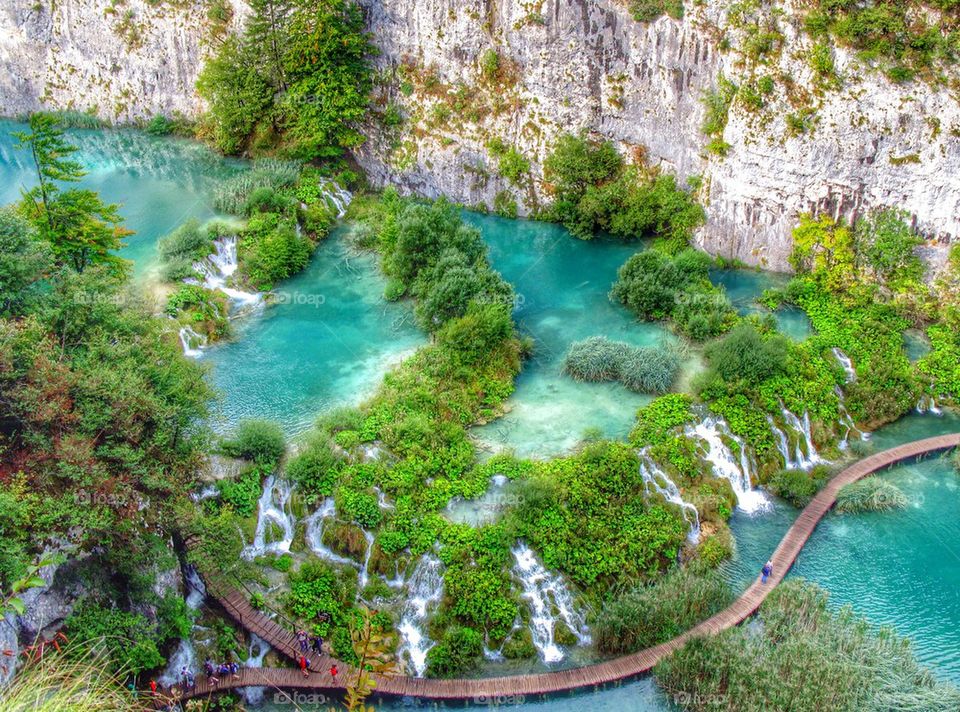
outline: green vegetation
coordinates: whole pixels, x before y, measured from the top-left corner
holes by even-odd
[[[788,348],[786,338],[774,332],[763,334],[748,320],[739,324],[728,334],[721,339],[708,345],[705,354],[712,370],[728,383],[741,380],[750,385],[756,385],[764,381],[784,373],[787,366]]]
[[[492,156],[497,160],[499,174],[508,180],[514,187],[523,187],[531,168],[529,160],[515,147],[506,145],[502,140],[495,138],[488,142],[488,147]]]
[[[616,583],[648,579],[657,576],[675,559],[685,540],[687,525],[678,511],[660,502],[645,500],[646,487],[640,472],[638,456],[632,447],[621,443],[599,442],[585,447],[581,453],[539,464],[525,482],[522,492],[523,500],[516,512],[518,531],[542,557],[546,567],[562,571],[575,583],[585,589],[604,590]]]
[[[793,469],[778,471],[767,483],[767,488],[776,495],[782,497],[798,508],[805,507],[830,478],[830,472],[823,466],[817,466],[808,471]]]
[[[695,572],[687,568],[676,568],[649,585],[640,584],[622,594],[607,605],[600,613],[595,625],[596,645],[603,654],[622,655],[650,647],[673,638],[728,606],[733,600],[733,595],[721,574],[715,571],[704,573]]]
[[[619,269],[617,282],[613,286],[610,296],[625,305],[642,320],[672,319],[680,332],[696,340],[702,340],[718,335],[731,327],[737,318],[732,306],[722,291],[711,284],[708,273],[712,261],[706,254],[687,249],[671,257],[657,250],[644,250],[634,255]]]
[[[611,142],[599,142],[580,135],[564,134],[559,138],[544,165],[545,177],[554,196],[554,202],[542,212],[541,218],[561,223],[580,239],[590,239],[598,232],[606,232],[622,238],[656,237],[671,251],[680,250],[686,245],[693,230],[704,221],[704,213],[692,196],[677,185],[675,177],[645,166],[641,159],[628,167]]]
[[[927,4],[906,0],[895,0],[874,5],[866,5],[848,1],[830,3],[817,0],[804,18],[805,29],[821,43],[831,39],[844,46],[854,49],[863,61],[879,67],[893,81],[908,81],[916,77],[940,81],[943,69],[954,64],[957,58],[956,35],[957,24],[960,19],[956,4],[948,0],[934,0]]]
[[[651,22],[666,14],[673,19],[680,20],[683,16],[683,5],[682,0],[631,0],[629,7],[631,13],[637,22]]]
[[[102,599],[89,603],[121,616],[112,632],[127,629],[143,632],[144,621],[124,611],[128,606],[161,604],[153,590],[153,573],[176,563],[166,545],[174,528],[176,503],[192,486],[208,436],[203,424],[211,394],[197,366],[184,360],[166,319],[153,317],[128,286],[126,264],[112,253],[124,231],[95,193],[59,187],[80,177],[79,167],[68,158],[75,151],[49,116],[33,118],[29,135],[21,137],[37,163],[39,187],[26,192],[14,215],[8,209],[0,214],[0,237],[7,249],[0,264],[17,293],[4,295],[0,335],[0,398],[4,405],[3,445],[0,456],[4,485],[0,503],[0,587],[5,590],[23,575],[45,542],[68,540],[87,556],[85,575],[110,572],[104,580],[92,579]],[[131,652],[133,665],[154,666],[163,632],[145,632],[145,647]],[[100,616],[80,607],[73,622],[86,635],[96,638]]]
[[[728,121],[730,107],[738,92],[738,86],[721,75],[717,79],[717,88],[704,93],[703,101],[705,108],[705,115],[701,129],[703,133],[711,139],[706,148],[710,152],[722,156],[726,155],[730,147],[722,137]]]
[[[361,6],[348,0],[254,0],[242,35],[227,37],[204,67],[197,84],[199,94],[211,104],[199,130],[226,153],[235,154],[247,151],[257,153],[274,152],[307,160],[334,158],[363,141],[356,126],[365,116],[373,80],[367,58],[373,49],[365,31]]]
[[[636,392],[660,394],[670,390],[677,377],[680,367],[680,358],[677,349],[669,346],[650,348],[634,347],[622,342],[611,341],[603,337],[594,337],[572,344],[564,362],[563,370],[577,380],[590,381],[620,381],[625,387]]]
[[[787,580],[772,591],[759,610],[763,626],[739,626],[708,637],[695,638],[654,668],[655,680],[670,694],[676,695],[685,709],[702,710],[731,706],[746,712],[763,711],[803,712],[827,709],[853,712],[857,710],[947,710],[960,706],[960,690],[940,682],[917,663],[906,640],[898,637],[890,628],[872,629],[847,607],[835,613],[827,608],[827,594],[816,586],[797,579]]]
[[[908,501],[906,495],[896,486],[878,477],[870,477],[844,486],[837,495],[835,508],[837,512],[848,513],[854,513],[874,511],[883,511],[906,508]]]

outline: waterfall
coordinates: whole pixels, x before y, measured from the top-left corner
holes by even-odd
[[[249,560],[268,552],[277,553],[288,553],[293,539],[295,519],[289,511],[289,502],[292,491],[290,483],[284,480],[278,480],[271,474],[265,480],[263,492],[258,503],[258,520],[253,543],[244,548],[242,557]],[[279,528],[282,533],[281,539],[266,541],[274,528]]]
[[[426,636],[425,625],[430,608],[440,600],[443,590],[443,582],[440,561],[430,554],[426,554],[418,562],[407,584],[407,599],[404,606],[398,628],[401,638],[399,654],[406,653],[417,677],[422,677],[427,667],[426,657],[429,650],[435,644]]]
[[[196,675],[198,671],[195,649],[191,638],[188,637],[180,640],[176,649],[169,659],[167,666],[162,674],[157,679],[158,683],[167,688],[182,681],[180,673],[184,667]],[[185,605],[189,611],[197,611],[207,596],[204,583],[193,566],[188,566],[185,571],[187,594],[185,598]]]
[[[265,641],[255,634],[251,633],[248,648],[248,655],[243,667],[250,668],[262,668],[264,658],[271,648]],[[247,704],[255,707],[261,705],[264,699],[265,687],[245,687],[240,691]]]
[[[190,358],[198,358],[203,355],[203,348],[207,342],[206,336],[197,333],[189,326],[184,326],[179,329],[179,337],[184,355]]]
[[[336,213],[336,218],[342,218],[345,214],[348,207],[352,199],[352,194],[348,191],[340,186],[336,181],[324,178],[320,180],[320,189],[323,197],[327,203]]]
[[[724,420],[712,416],[708,416],[695,426],[687,428],[685,432],[688,436],[695,436],[702,440],[707,446],[704,457],[711,465],[715,476],[721,477],[729,481],[737,498],[738,507],[746,512],[751,513],[767,509],[770,505],[769,499],[760,491],[753,488],[751,478],[751,464],[745,443],[732,433]],[[740,451],[739,464],[724,440],[723,436],[738,444]]]
[[[787,425],[796,432],[798,437],[795,446],[795,462],[793,466],[799,469],[808,470],[818,464],[825,462],[819,455],[812,441],[811,425],[808,411],[804,411],[802,420],[786,408],[782,406],[781,411]],[[801,446],[801,438],[807,451]]]
[[[374,536],[370,531],[363,530],[364,537],[367,545],[363,563],[359,575],[359,589],[361,590],[366,587],[366,586],[369,581],[369,573],[368,571],[374,543]]]
[[[916,411],[919,414],[929,413],[936,416],[941,416],[943,412],[941,408],[937,406],[936,402],[934,397],[925,395],[917,402]]]
[[[832,350],[833,355],[840,364],[845,372],[846,376],[846,382],[849,383],[855,382],[857,378],[856,372],[850,359],[841,349],[834,347]]]
[[[352,559],[338,555],[323,543],[324,520],[335,515],[335,502],[333,498],[326,498],[321,505],[307,520],[305,536],[307,545],[313,553],[321,559],[337,564],[343,565],[358,566],[357,562]]]
[[[680,507],[684,520],[689,524],[688,541],[695,545],[699,542],[700,530],[699,514],[695,506],[683,500],[678,487],[669,477],[648,455],[645,448],[637,453],[640,458],[640,474],[647,488],[659,494],[669,503]]]
[[[213,243],[215,251],[202,260],[193,263],[193,269],[202,276],[202,286],[213,291],[220,291],[240,306],[252,306],[258,304],[262,301],[262,294],[245,292],[227,286],[228,279],[236,272],[238,267],[237,250],[237,238],[233,236],[227,236],[216,239]]]
[[[522,597],[528,601],[531,614],[530,626],[533,643],[545,663],[560,662],[566,653],[555,643],[554,636],[557,615],[569,628],[582,646],[591,642],[583,616],[575,610],[571,594],[560,576],[549,572],[538,560],[534,551],[521,541],[512,551],[516,563],[512,570],[523,588]]]

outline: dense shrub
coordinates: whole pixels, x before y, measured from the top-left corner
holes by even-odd
[[[679,372],[680,360],[676,349],[668,346],[656,347],[633,347],[626,343],[611,341],[603,337],[593,337],[573,343],[564,360],[563,370],[577,380],[592,381],[618,380],[630,390],[645,393],[663,393],[671,388]]]
[[[142,672],[158,668],[164,664],[165,660],[158,650],[158,640],[156,628],[141,614],[127,612],[115,607],[105,607],[92,600],[86,600],[77,605],[66,620],[66,630],[73,645],[71,649],[78,652],[100,645],[107,651],[109,663],[113,671],[135,676]]]
[[[334,639],[337,634],[346,633],[346,645],[340,645],[334,640],[335,651],[338,655],[345,654],[349,660],[353,655],[349,642],[349,613],[355,594],[355,587],[349,578],[339,574],[325,562],[313,558],[303,563],[298,570],[289,574],[289,591],[286,595],[285,601],[288,611],[302,621],[315,633],[329,639]]]
[[[652,236],[660,238],[673,250],[681,249],[687,242],[693,230],[703,222],[704,214],[691,195],[679,188],[674,177],[639,166],[626,167],[623,160],[611,143],[594,141],[582,136],[567,134],[560,137],[544,164],[545,177],[553,190],[554,200],[542,217],[561,223],[579,238],[590,239],[597,231],[606,231],[618,236],[629,238]]]
[[[283,220],[277,213],[260,213],[249,219],[247,226],[241,231],[238,252],[244,271],[252,285],[258,289],[270,289],[277,283],[303,270],[309,262],[314,246],[307,236],[298,234],[293,223]]]
[[[833,613],[827,605],[827,593],[801,579],[789,579],[772,591],[760,608],[761,626],[738,626],[712,636],[694,638],[654,668],[655,678],[668,694],[677,695],[686,709],[704,709],[696,700],[720,700],[743,711],[812,712],[816,710],[945,710],[960,706],[960,690],[941,682],[917,663],[907,642],[888,628],[871,629],[864,620],[855,617],[849,607]]]
[[[733,595],[722,574],[715,572],[699,574],[678,567],[649,585],[641,584],[630,589],[605,605],[598,617],[594,628],[597,647],[602,653],[616,655],[631,653],[671,639],[723,609],[733,601]]]
[[[449,628],[445,631],[443,638],[427,652],[427,676],[432,677],[459,677],[476,668],[482,658],[483,644],[483,639],[480,633],[471,628],[458,626]]]
[[[286,450],[285,438],[279,426],[270,420],[241,420],[231,437],[222,440],[220,444],[221,451],[228,456],[246,459],[269,467],[279,462]]]
[[[882,511],[905,508],[908,502],[906,495],[896,486],[878,477],[870,477],[844,486],[837,495],[835,508],[838,512],[851,513],[874,511]]]
[[[826,484],[830,476],[829,471],[823,465],[812,468],[809,472],[797,469],[782,470],[777,473],[768,481],[767,486],[773,493],[785,499],[798,508],[805,507],[821,488]]]
[[[678,329],[692,338],[700,340],[715,336],[729,328],[736,319],[736,313],[722,291],[712,285],[709,279],[710,257],[693,250],[685,250],[672,257],[655,250],[644,250],[634,255],[619,269],[617,282],[613,286],[610,297],[624,304],[642,320],[674,319]]]
[[[786,338],[775,334],[763,335],[752,323],[744,321],[721,340],[708,345],[705,351],[709,364],[721,377],[730,382],[741,380],[754,385],[781,373],[787,368],[787,347]]]
[[[262,480],[265,474],[260,465],[254,465],[245,468],[236,478],[219,480],[217,486],[221,502],[231,507],[241,517],[250,517],[257,509],[257,505],[262,489]]]

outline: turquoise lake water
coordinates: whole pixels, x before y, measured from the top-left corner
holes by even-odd
[[[211,380],[225,394],[215,408],[217,426],[223,428],[248,415],[278,418],[290,432],[302,431],[326,407],[359,400],[374,387],[387,367],[426,339],[413,325],[408,305],[387,304],[381,298],[383,283],[373,257],[350,251],[341,228],[319,250],[308,270],[282,287],[290,298],[236,324],[236,341],[209,349],[202,359],[211,365]],[[516,287],[518,328],[534,340],[534,355],[520,375],[507,417],[473,431],[478,440],[490,449],[515,448],[522,453],[548,455],[570,448],[589,427],[609,436],[623,436],[631,426],[636,408],[648,399],[613,384],[578,384],[560,374],[559,365],[571,342],[597,334],[643,346],[674,338],[659,324],[641,324],[605,297],[620,265],[641,245],[599,240],[587,243],[575,240],[555,226],[469,214],[466,219],[482,228],[494,266]],[[884,474],[911,496],[911,506],[902,512],[827,517],[812,537],[793,571],[829,588],[835,605],[848,603],[875,624],[890,624],[912,638],[918,657],[944,678],[960,682],[960,569],[957,565],[960,552],[960,479],[944,460],[933,459],[892,469]],[[120,203],[129,228],[138,231],[122,254],[135,262],[137,275],[146,277],[155,261],[155,241],[188,217],[212,218],[211,195],[217,181],[243,167],[239,162],[223,160],[197,144],[122,131],[70,132],[90,173],[82,185],[101,191],[107,200]],[[731,522],[739,544],[736,559],[726,567],[731,581],[739,585],[753,577],[797,513],[782,503],[769,513],[750,518],[738,512]],[[595,693],[523,702],[521,710],[668,710],[669,702],[648,677]],[[868,444],[855,443],[866,452],[933,434],[960,429],[960,419],[950,416],[909,416],[875,434]],[[743,313],[758,309],[753,300],[764,288],[782,285],[784,277],[748,271],[717,271],[712,275]],[[20,126],[0,122],[0,202],[16,200],[21,184],[30,185],[29,168],[6,133]],[[810,332],[805,316],[790,311],[777,314],[781,329],[798,340]],[[431,707],[428,703],[392,701],[383,708]]]

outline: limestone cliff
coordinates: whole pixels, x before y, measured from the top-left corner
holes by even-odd
[[[547,198],[540,165],[559,132],[585,129],[613,140],[627,153],[685,176],[701,175],[701,196],[710,217],[696,239],[707,251],[775,269],[786,269],[791,229],[801,211],[829,211],[850,217],[875,206],[902,206],[931,239],[928,255],[935,260],[960,232],[960,105],[952,92],[917,81],[898,86],[841,49],[832,50],[836,73],[829,83],[810,66],[811,41],[800,29],[800,13],[789,7],[710,0],[702,5],[687,3],[685,19],[637,23],[622,3],[609,0],[363,0],[378,49],[377,107],[366,129],[369,140],[356,156],[373,182],[431,196],[443,194],[467,204],[513,204],[523,215]],[[154,6],[142,0],[126,0],[138,29],[134,34],[107,10],[106,0],[58,0],[54,11],[31,0],[9,0],[0,13],[0,107],[5,115],[44,106],[94,108],[106,118],[123,120],[176,111],[194,115],[202,108],[192,89],[210,27],[199,0]],[[740,85],[770,77],[762,99],[751,105],[737,96],[725,124],[713,138],[703,135],[704,93],[716,88],[722,76]],[[519,150],[531,163],[530,175],[511,181],[501,176],[489,145],[496,141]],[[761,27],[774,38],[759,59],[744,51],[752,28]]]

